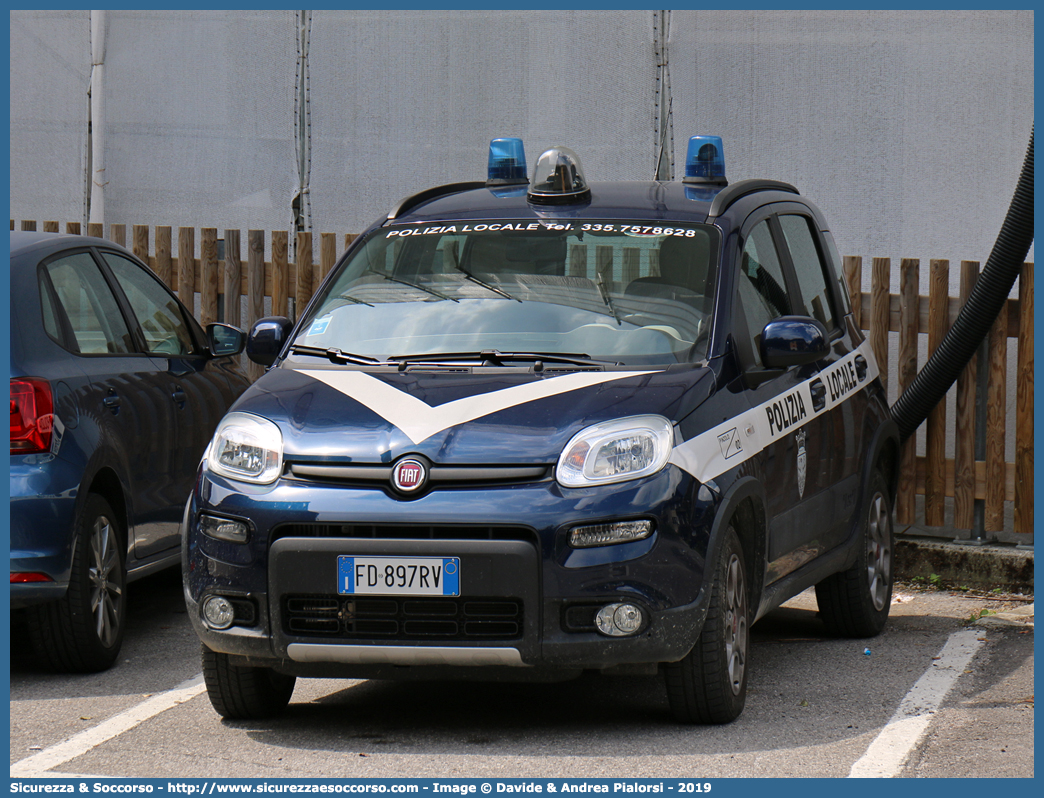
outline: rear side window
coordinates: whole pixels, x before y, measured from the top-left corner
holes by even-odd
[[[77,351],[82,354],[120,354],[132,352],[133,347],[130,333],[116,301],[97,264],[89,252],[81,252],[52,260],[43,267],[71,327]],[[48,303],[45,299],[45,330],[60,342],[57,320],[52,316],[48,322]],[[41,286],[41,294],[46,295],[45,286]]]
[[[172,295],[154,278],[137,264],[115,253],[103,252],[102,254],[127,298],[143,332],[148,353],[179,356],[192,353],[194,348],[191,335],[180,307]]]
[[[822,323],[829,330],[837,326],[832,308],[826,273],[807,218],[799,215],[780,215],[779,219],[794,267],[807,312]]]

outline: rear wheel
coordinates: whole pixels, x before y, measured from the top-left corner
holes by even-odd
[[[209,699],[219,715],[230,720],[263,719],[279,715],[288,704],[294,689],[296,677],[281,674],[269,668],[233,665],[227,654],[215,652],[203,645],[202,650],[202,666]]]
[[[816,585],[816,594],[821,616],[829,631],[838,636],[856,638],[877,636],[883,629],[889,614],[893,583],[892,565],[893,539],[890,496],[886,481],[881,473],[875,471],[871,483],[871,498],[864,522],[863,539],[856,563],[846,571],[831,576]]]
[[[54,670],[66,672],[95,672],[107,669],[115,662],[121,648],[125,625],[125,593],[126,579],[123,540],[117,517],[106,500],[96,494],[89,494],[76,524],[76,534],[69,588],[64,599],[29,608],[27,612],[30,636],[36,654]]]
[[[721,557],[715,570],[708,612],[702,631],[694,647],[686,657],[679,662],[666,664],[665,675],[669,703],[675,719],[684,723],[722,724],[730,722],[740,715],[745,704],[748,671],[749,621],[745,559],[736,531],[731,525],[727,530]]]

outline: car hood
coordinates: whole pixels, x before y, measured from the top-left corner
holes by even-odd
[[[455,370],[399,372],[337,368],[278,368],[266,374],[242,396],[232,409],[272,419],[282,430],[284,455],[290,461],[388,463],[405,454],[421,454],[441,464],[547,464],[555,462],[571,437],[588,425],[630,416],[659,413],[676,423],[709,396],[713,380],[709,368],[686,364],[680,367],[627,371],[581,371],[537,374],[511,369],[465,372]]]

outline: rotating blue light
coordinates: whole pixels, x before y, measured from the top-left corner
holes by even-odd
[[[488,164],[487,185],[528,184],[527,169],[522,138],[497,138],[490,141]]]
[[[708,183],[727,184],[723,152],[722,139],[718,136],[692,136],[689,141],[686,160],[684,183]]]

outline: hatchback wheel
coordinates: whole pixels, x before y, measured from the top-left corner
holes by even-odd
[[[202,666],[209,699],[220,716],[232,720],[263,719],[278,715],[289,704],[297,677],[281,674],[270,668],[233,665],[227,654],[212,651],[204,645],[202,649]]]
[[[884,476],[875,470],[871,483],[871,497],[863,524],[863,539],[855,564],[846,571],[829,577],[816,585],[816,594],[821,616],[829,631],[838,636],[857,638],[875,636],[883,630],[889,614],[893,583],[892,565],[893,551],[893,537],[890,494]]]
[[[53,669],[65,672],[95,672],[108,669],[115,661],[121,648],[125,625],[125,594],[126,580],[123,536],[117,517],[108,503],[99,495],[89,494],[76,524],[73,560],[69,588],[64,599],[28,609],[30,636],[36,653]]]
[[[708,612],[703,628],[694,648],[679,662],[666,664],[665,676],[669,702],[674,718],[683,723],[721,724],[730,722],[740,715],[745,704],[748,668],[749,632],[748,586],[743,551],[734,527],[727,528],[722,554],[716,567]]]

